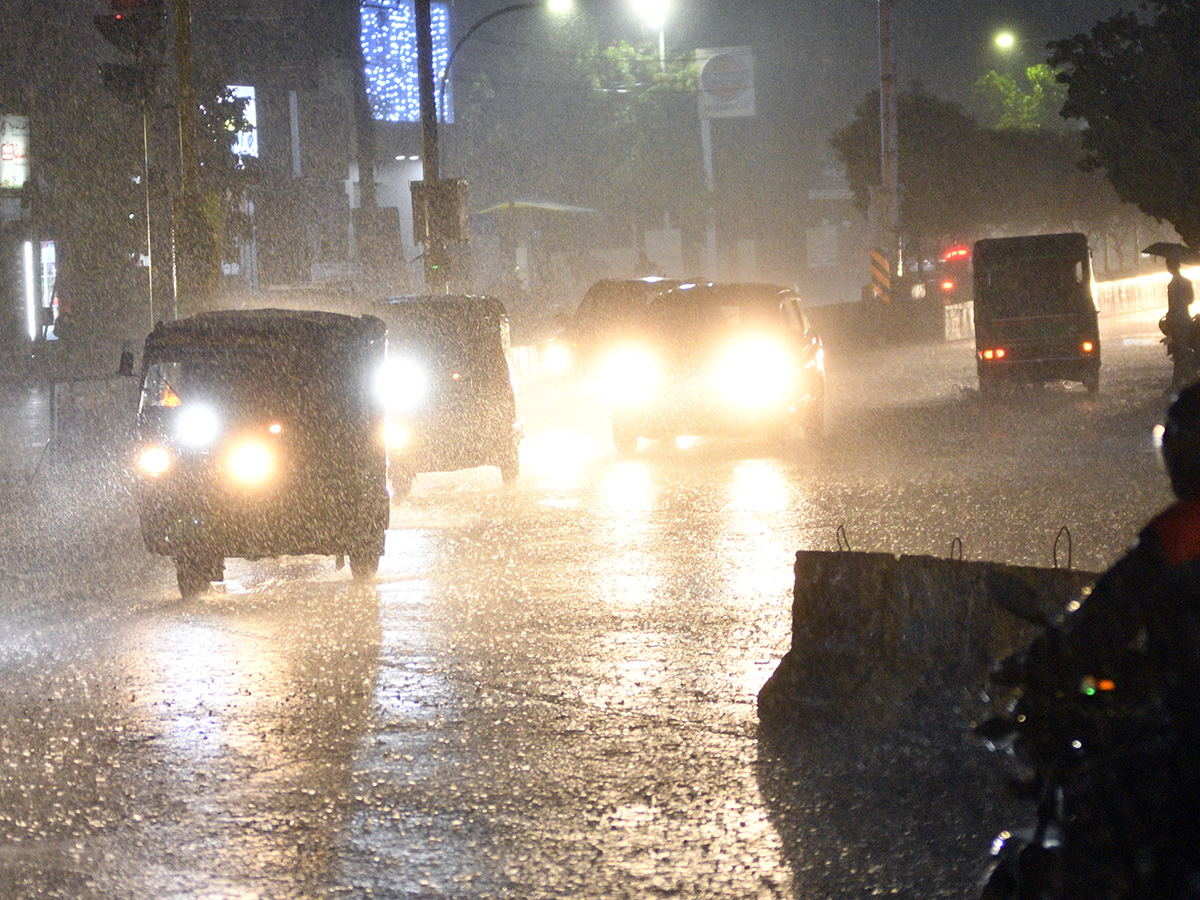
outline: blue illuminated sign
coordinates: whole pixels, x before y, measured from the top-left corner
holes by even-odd
[[[394,122],[420,122],[420,113],[414,4],[409,0],[366,0],[360,5],[361,25],[361,41],[365,63],[364,68],[368,95],[375,120]],[[435,91],[449,56],[449,13],[445,4],[432,4],[432,22],[433,62]],[[443,121],[453,122],[453,102],[448,86],[446,93]]]

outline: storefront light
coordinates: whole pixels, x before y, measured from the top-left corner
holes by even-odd
[[[35,279],[33,245],[32,241],[25,241],[23,249],[25,281],[26,306],[29,337],[31,341],[36,340],[38,333],[38,313],[35,286]]]

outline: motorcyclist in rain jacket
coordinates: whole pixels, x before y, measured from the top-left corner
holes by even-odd
[[[1026,714],[1044,719],[1042,764],[1055,769],[1053,777],[1074,787],[1062,793],[1062,896],[1068,898],[1200,898],[1200,384],[1184,389],[1170,406],[1161,433],[1160,452],[1177,500],[1143,528],[1136,545],[1098,580],[1089,596],[1072,603],[1060,626],[1048,630],[1026,653],[1024,699]]]

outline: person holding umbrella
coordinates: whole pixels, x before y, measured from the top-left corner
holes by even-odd
[[[1189,309],[1194,300],[1194,289],[1192,281],[1181,274],[1182,262],[1200,262],[1200,254],[1185,245],[1158,242],[1145,249],[1143,253],[1149,255],[1162,256],[1171,275],[1167,288],[1167,313],[1160,322],[1160,329],[1164,332],[1167,351],[1174,363],[1171,391],[1175,392],[1196,379],[1198,372],[1196,353],[1196,327]]]

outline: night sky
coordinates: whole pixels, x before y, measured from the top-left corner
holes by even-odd
[[[846,120],[852,113],[853,104],[878,83],[878,6],[876,0],[741,0],[737,4],[716,0],[673,0],[665,37],[669,47],[683,48],[754,45],[763,79],[760,90],[793,93],[802,107],[804,96],[816,97],[823,112]],[[1045,61],[1045,42],[1090,30],[1095,23],[1132,4],[1126,0],[892,0],[895,52],[901,88],[916,80],[935,94],[964,103],[970,99],[973,80],[991,68]],[[588,19],[577,26],[574,34],[557,31],[558,50],[602,35],[634,41],[657,39],[635,23],[636,0],[615,0],[603,3],[576,0]],[[522,15],[502,18],[476,39],[481,49],[490,43],[499,53],[513,51],[553,54],[553,48],[533,43],[530,23]],[[453,8],[460,27],[505,4],[508,0],[457,0]],[[1021,41],[1007,60],[992,47],[991,38],[999,29],[1011,29]]]

